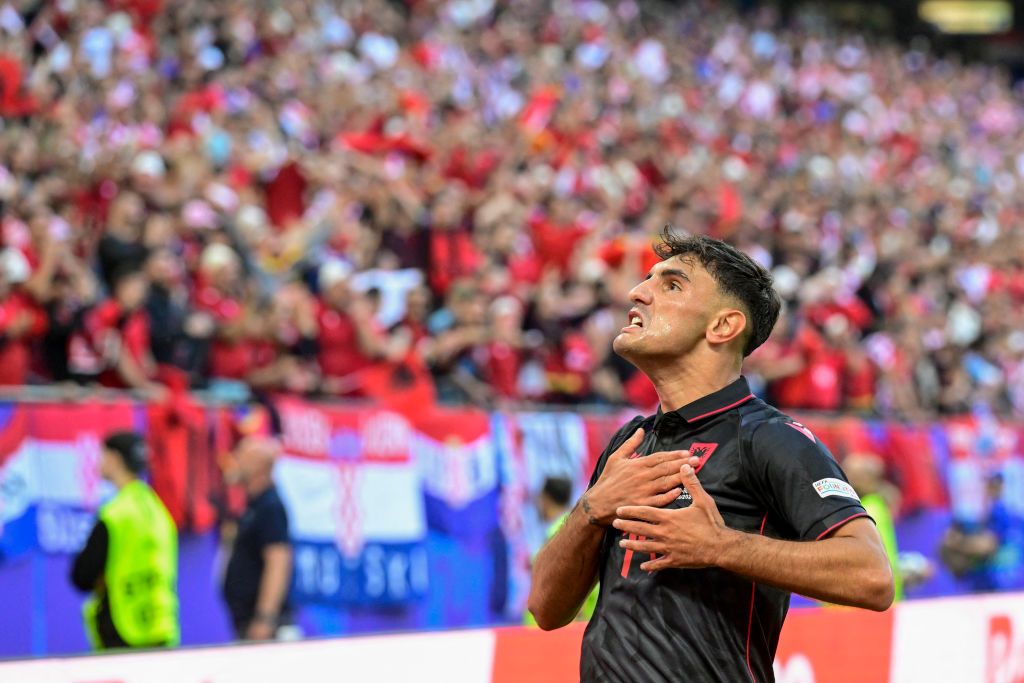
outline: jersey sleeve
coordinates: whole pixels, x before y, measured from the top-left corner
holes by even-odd
[[[828,449],[803,425],[787,419],[766,422],[754,429],[744,461],[744,473],[752,494],[791,529],[796,540],[819,540],[852,519],[868,516],[857,495]]]
[[[588,485],[588,488],[594,486],[603,471],[608,458],[621,444],[625,442],[644,421],[643,416],[637,416],[618,431],[613,436],[598,459]]]

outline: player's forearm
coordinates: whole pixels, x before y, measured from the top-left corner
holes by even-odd
[[[600,548],[606,527],[589,524],[578,503],[562,527],[540,551],[535,560],[528,604],[528,608],[542,629],[549,630],[564,626],[573,620],[594,584],[597,576]]]
[[[891,568],[883,549],[861,538],[838,536],[811,542],[784,541],[733,530],[725,530],[717,562],[718,566],[761,583],[827,602],[881,611],[887,609],[893,599],[893,580]]]

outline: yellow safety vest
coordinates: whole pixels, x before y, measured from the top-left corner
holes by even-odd
[[[107,528],[109,540],[102,590],[106,591],[112,621],[119,635],[130,647],[143,647],[161,645],[175,646],[180,642],[177,583],[178,543],[176,526],[166,508],[149,486],[140,481],[133,481],[122,488],[117,495],[100,509],[99,518]],[[96,627],[96,613],[100,595],[95,595],[85,605],[84,612],[86,627],[94,646],[99,646]]]

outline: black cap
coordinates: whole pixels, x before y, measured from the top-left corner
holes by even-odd
[[[114,452],[118,453],[127,469],[137,475],[145,471],[148,464],[148,448],[143,437],[134,431],[120,431],[108,435],[104,441],[104,447]]]

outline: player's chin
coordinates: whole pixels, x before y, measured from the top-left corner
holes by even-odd
[[[624,357],[636,352],[640,346],[639,341],[636,337],[635,333],[629,331],[625,331],[619,333],[613,340],[612,345],[612,349],[619,355]]]

